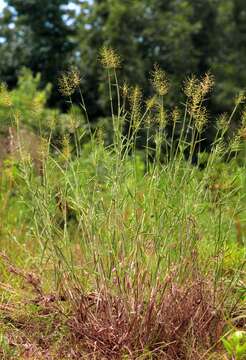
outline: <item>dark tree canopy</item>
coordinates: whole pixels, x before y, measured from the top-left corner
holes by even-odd
[[[9,0],[0,21],[1,36],[6,39],[0,46],[0,77],[12,86],[16,81],[18,72],[22,66],[30,67],[34,73],[41,72],[43,85],[49,82],[56,85],[56,77],[60,70],[65,68],[70,63],[76,63],[82,71],[83,87],[91,115],[95,119],[106,114],[107,91],[100,81],[104,76],[98,60],[99,49],[104,45],[110,45],[122,55],[123,63],[120,72],[121,78],[126,80],[131,84],[139,84],[147,96],[150,90],[148,82],[153,64],[158,63],[169,75],[172,86],[168,100],[170,104],[179,102],[179,89],[187,75],[194,73],[199,76],[210,70],[216,77],[215,101],[212,105],[213,112],[224,111],[230,107],[234,97],[238,91],[244,89],[246,81],[246,9],[244,0],[95,0],[91,1],[73,0]],[[72,3],[77,4],[77,12],[71,10],[66,6]],[[57,101],[53,94],[53,105]]]
[[[27,66],[35,73],[41,72],[42,76],[42,82],[44,85],[49,82],[54,84],[60,70],[64,69],[68,64],[71,59],[75,45],[74,34],[75,36],[74,26],[68,22],[68,16],[73,16],[73,12],[68,13],[68,11],[65,7],[71,1],[67,0],[6,0],[8,6],[4,12],[1,23],[3,34],[7,41],[1,44],[1,51],[4,55],[0,71],[7,80],[14,82],[16,81],[16,75],[21,66]],[[7,60],[12,57],[10,64]],[[11,74],[15,74],[11,80]]]
[[[98,86],[95,91],[96,79],[100,73],[97,61],[98,49],[104,44],[109,44],[119,51],[124,61],[121,75],[130,83],[138,83],[147,93],[149,88],[148,81],[153,64],[158,63],[169,75],[172,84],[172,88],[169,101],[177,102],[180,86],[187,75],[193,73],[199,76],[210,70],[215,76],[216,80],[215,102],[212,107],[215,112],[229,109],[237,92],[245,88],[246,78],[245,58],[246,24],[245,20],[246,14],[245,2],[241,0],[182,0],[178,1],[170,0],[165,1],[157,0],[122,0],[106,1],[95,0],[91,2],[82,2],[78,25],[79,30],[78,35],[79,39],[80,65],[83,73],[88,74],[89,83],[87,89],[89,93],[104,90]]]

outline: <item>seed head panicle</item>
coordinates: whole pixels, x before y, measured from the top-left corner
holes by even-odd
[[[46,139],[42,137],[41,140],[39,151],[40,156],[41,154],[42,160],[43,160],[47,159],[49,155],[49,144],[47,140],[48,139]]]
[[[0,105],[7,107],[11,107],[12,106],[12,102],[11,97],[8,91],[7,86],[5,83],[0,83]]]
[[[79,71],[76,67],[72,67],[69,72],[69,74],[71,81],[74,85],[74,89],[75,88],[79,87],[81,80],[81,76]]]
[[[246,107],[242,112],[241,118],[241,122],[244,127],[246,128]]]
[[[167,123],[167,115],[165,110],[163,106],[160,103],[158,110],[158,116],[157,120],[158,124],[162,130],[163,129],[166,127]]]
[[[214,85],[214,76],[210,73],[206,73],[202,80],[201,79],[200,85],[201,93],[203,97],[209,93],[212,89]]]
[[[95,135],[95,138],[98,145],[103,146],[105,145],[105,129],[102,128],[102,127],[98,127],[100,128],[97,128]]]
[[[19,110],[15,110],[13,115],[14,119],[14,121],[16,128],[19,128],[21,121],[21,114]]]
[[[146,110],[149,111],[156,107],[157,105],[157,98],[158,97],[154,96],[150,98],[145,101],[146,106]]]
[[[136,86],[132,88],[129,99],[130,100],[131,110],[134,111],[139,111],[141,106],[142,93],[140,87],[138,86]]]
[[[186,79],[184,85],[184,91],[185,95],[189,98],[192,98],[194,95],[198,90],[199,82],[197,78],[193,75],[192,76]]]
[[[132,115],[133,121],[133,125],[137,125],[137,123],[140,117],[141,111],[141,107],[142,93],[140,88],[138,87],[140,86],[136,86],[132,88],[129,98]]]
[[[127,82],[124,82],[121,88],[121,92],[124,98],[127,98],[129,94],[130,90],[129,86]]]
[[[237,152],[241,150],[242,146],[240,130],[236,133],[236,135],[230,140],[229,145],[229,147],[232,152]]]
[[[158,95],[163,96],[167,94],[169,89],[169,85],[166,74],[159,66],[160,65],[154,65],[154,69],[152,73],[152,77],[151,79],[152,85],[154,89]]]
[[[227,150],[227,146],[224,141],[225,140],[221,138],[218,143],[217,143],[213,149],[213,152],[217,159],[222,159],[225,154]]]
[[[60,93],[64,96],[71,96],[79,86],[81,81],[80,74],[77,68],[73,67],[72,68],[65,72],[61,74],[59,78],[58,79],[58,85]]]
[[[217,129],[220,130],[224,131],[225,132],[227,131],[229,127],[229,123],[228,114],[224,113],[220,115],[217,121]]]
[[[202,129],[207,121],[207,117],[206,110],[202,105],[203,101],[205,100],[205,96],[210,92],[214,84],[214,80],[213,76],[209,73],[208,73],[200,80],[193,75],[185,81],[184,88],[184,92],[188,99],[188,111],[193,118],[196,119],[197,129]]]
[[[152,113],[150,113],[145,117],[144,122],[145,126],[148,128],[150,128],[152,124],[156,123],[155,122],[155,119]]]
[[[245,126],[241,126],[238,132],[238,136],[239,136],[241,140],[246,140],[246,127]]]
[[[70,159],[71,155],[71,148],[69,138],[68,136],[64,136],[62,143],[62,154],[64,158],[65,161],[68,161]]]
[[[243,140],[246,140],[246,109],[244,109],[241,116],[241,124],[239,129],[238,130],[238,137]]]
[[[172,112],[171,115],[171,121],[175,124],[178,122],[181,116],[180,110],[176,107],[175,107]]]
[[[113,48],[107,46],[103,46],[100,51],[100,60],[102,65],[107,69],[115,69],[120,67],[121,61],[120,57]]]
[[[195,122],[195,126],[198,132],[201,133],[203,130],[208,121],[208,116],[207,109],[203,106],[201,106],[198,111],[198,108],[195,114],[193,114]]]

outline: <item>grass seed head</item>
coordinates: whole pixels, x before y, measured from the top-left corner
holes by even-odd
[[[231,152],[236,152],[240,151],[241,147],[241,138],[240,129],[239,129],[235,136],[230,140],[229,147]]]
[[[78,88],[80,84],[81,80],[80,72],[79,71],[76,67],[72,67],[69,72],[69,74],[71,81],[75,88]]]
[[[176,124],[179,120],[181,116],[180,110],[176,107],[175,107],[172,112],[171,115],[171,119],[174,124]]]
[[[148,128],[150,128],[153,123],[154,125],[155,120],[153,116],[154,115],[150,113],[145,117],[144,122],[145,126]]]
[[[226,152],[226,146],[225,142],[221,139],[218,143],[214,148],[214,152],[215,156],[217,159],[221,159],[224,155]]]
[[[184,91],[185,95],[189,98],[192,98],[197,91],[198,89],[198,85],[199,83],[197,78],[193,75],[192,76],[186,79],[184,85]]]
[[[194,113],[195,124],[196,128],[199,133],[202,132],[202,131],[207,123],[208,119],[208,115],[207,110],[204,106],[202,106],[198,109],[197,109],[196,113]]]
[[[217,121],[217,126],[218,130],[221,130],[225,132],[228,130],[229,126],[229,122],[228,115],[225,113],[220,115]]]
[[[244,127],[242,126],[239,130],[238,134],[239,136],[242,140],[246,140],[246,127]]]
[[[161,105],[159,105],[158,112],[158,123],[160,127],[161,129],[162,127],[162,129],[166,127],[167,123],[167,119],[166,112],[163,106]]]
[[[196,125],[198,131],[202,131],[202,130],[207,122],[207,113],[205,107],[202,106],[205,97],[211,90],[214,84],[214,80],[213,76],[209,73],[207,73],[200,82],[193,74],[191,77],[186,79],[184,86],[184,92],[188,99],[188,111],[190,115],[195,119]]]
[[[70,159],[71,155],[71,148],[68,136],[64,136],[62,143],[62,154],[65,160],[68,161]]]
[[[11,97],[8,91],[7,86],[5,83],[0,83],[0,105],[1,105],[5,107],[10,107],[12,106],[12,102]]]
[[[77,68],[73,67],[71,69],[61,74],[58,80],[58,85],[60,93],[64,96],[71,96],[76,90],[79,86],[81,81],[80,74]]]
[[[246,127],[246,108],[245,108],[242,113],[241,118],[241,120],[242,126]]]
[[[132,114],[133,121],[133,125],[136,125],[138,120],[139,120],[141,111],[141,106],[142,94],[141,90],[139,86],[136,86],[132,88],[129,99],[130,103],[131,110]]]
[[[46,138],[42,137],[41,140],[39,151],[40,157],[41,155],[42,160],[44,160],[48,159],[49,153],[49,143]]]
[[[122,88],[121,86],[121,91],[124,98],[127,98],[129,94],[130,90],[129,86],[127,82],[124,82]]]
[[[245,140],[246,138],[246,110],[244,110],[241,116],[241,125],[239,129],[238,130],[238,136],[241,138],[239,139]]]
[[[21,121],[22,119],[21,114],[19,110],[15,110],[13,115],[14,121],[14,123],[17,129],[20,127]]]
[[[156,96],[154,96],[146,100],[146,110],[149,111],[156,107],[157,101],[157,100]]]
[[[167,94],[169,89],[169,85],[166,74],[159,66],[160,65],[154,65],[154,69],[152,73],[152,77],[151,79],[152,85],[154,89],[158,95],[163,96]]]
[[[121,61],[120,57],[113,48],[112,48],[108,46],[103,46],[100,51],[100,61],[104,68],[105,67],[107,69],[115,69],[120,67]]]
[[[203,97],[204,96],[208,94],[212,89],[214,85],[214,76],[212,74],[208,73],[206,73],[202,80],[200,84],[201,89],[201,93]]]

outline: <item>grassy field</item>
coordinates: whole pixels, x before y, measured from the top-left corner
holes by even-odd
[[[246,211],[245,207],[246,181],[243,155],[246,127],[246,112],[242,111],[244,98],[241,94],[235,101],[235,107],[231,114],[214,119],[214,139],[208,152],[202,151],[203,132],[209,118],[204,104],[213,86],[213,79],[210,74],[199,80],[193,77],[187,80],[184,87],[186,101],[179,108],[165,109],[165,98],[169,85],[164,72],[156,66],[152,75],[153,97],[145,101],[138,87],[132,88],[119,84],[116,72],[120,59],[111,49],[104,49],[100,55],[108,77],[109,95],[112,117],[106,127],[111,129],[112,140],[109,144],[105,127],[91,128],[88,122],[76,127],[71,137],[64,137],[62,146],[58,147],[51,143],[52,135],[40,140],[38,160],[31,157],[25,146],[21,120],[12,108],[18,143],[18,157],[11,151],[1,170],[0,211],[1,215],[0,234],[1,253],[0,268],[0,349],[1,359],[191,359],[246,359],[245,249],[246,233]],[[74,69],[60,78],[61,92],[71,101],[72,94],[79,85],[79,75]],[[232,132],[229,125],[237,113],[241,113],[241,124]],[[85,105],[81,94],[81,107],[87,120]],[[139,145],[140,134],[145,141]],[[81,145],[84,138],[88,140]]]

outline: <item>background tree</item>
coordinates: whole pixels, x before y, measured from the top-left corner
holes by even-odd
[[[22,34],[25,33],[27,34],[28,29],[23,25],[18,24],[18,30],[16,27],[16,14],[13,10],[6,6],[0,19],[1,40],[0,45],[0,73],[1,81],[7,82],[9,87],[12,88],[16,85],[20,69],[27,64],[29,51],[29,46],[27,41],[24,44],[24,40]],[[28,37],[26,34],[26,41]]]
[[[188,1],[168,1],[150,0],[146,1],[136,0],[132,1],[128,0],[123,2],[119,0],[111,1],[96,1],[81,4],[81,12],[78,23],[79,27],[78,35],[79,37],[80,61],[82,72],[86,74],[84,86],[87,94],[96,96],[100,95],[102,112],[107,99],[106,88],[99,87],[97,80],[102,74],[98,60],[98,51],[103,44],[108,44],[118,50],[123,60],[123,64],[120,76],[130,84],[139,84],[147,95],[149,91],[149,84],[150,72],[156,62],[166,70],[171,78],[173,89],[171,99],[177,95],[176,86],[179,81],[184,78],[187,73],[197,72],[199,60],[199,53],[196,49],[192,37],[199,33],[200,25],[199,19],[194,19],[194,9]]]
[[[73,0],[6,0],[7,6],[0,21],[1,40],[0,45],[0,75],[2,80],[6,80],[11,87],[17,83],[18,72],[24,64],[34,72],[42,74],[41,85],[43,86],[49,82],[56,85],[58,73],[70,63],[76,63],[81,70],[83,90],[91,119],[95,120],[108,114],[108,99],[107,88],[102,80],[105,75],[98,62],[98,52],[103,45],[110,45],[122,55],[123,62],[119,76],[130,84],[138,84],[143,90],[146,96],[150,95],[149,76],[154,64],[158,63],[168,74],[172,85],[167,100],[168,105],[183,101],[180,97],[180,87],[185,77],[192,73],[200,76],[210,70],[216,77],[215,100],[210,106],[210,111],[214,114],[228,110],[236,93],[245,88],[246,76],[245,60],[246,50],[245,0],[239,0],[118,0],[95,0],[91,1]],[[50,105],[57,104],[60,97],[53,89]],[[78,11],[70,10],[70,3],[76,4]]]
[[[245,58],[246,40],[245,2],[241,0],[184,0],[178,1],[168,0],[164,2],[160,0],[127,0],[123,2],[119,0],[109,1],[94,0],[93,2],[82,2],[78,25],[79,51],[80,55],[79,60],[82,71],[86,76],[84,86],[94,106],[92,112],[104,112],[106,100],[106,89],[100,87],[97,80],[101,73],[98,63],[98,51],[103,44],[109,44],[120,52],[124,61],[121,73],[122,77],[130,83],[138,83],[145,92],[149,91],[148,78],[154,63],[158,63],[169,75],[172,87],[168,103],[177,102],[180,86],[187,75],[194,73],[199,76],[210,70],[215,75],[216,81],[215,100],[210,106],[212,113],[222,112],[231,108],[233,99],[237,92],[244,89],[246,81]],[[100,102],[95,110],[95,102],[100,98]]]
[[[1,19],[1,30],[4,41],[2,41],[0,51],[2,59],[0,63],[1,79],[6,79],[9,83],[14,84],[17,80],[17,74],[20,67],[24,65],[31,69],[35,73],[42,73],[42,85],[49,83],[56,83],[58,73],[69,63],[73,51],[75,47],[74,28],[73,22],[74,12],[65,8],[72,1],[66,0],[6,0],[7,6]],[[57,97],[54,89],[52,94],[50,104],[53,104]],[[13,74],[10,80],[10,74]]]
[[[234,98],[237,93],[245,89],[246,83],[246,30],[246,12],[245,1],[241,0],[226,0],[217,2],[218,15],[216,21],[216,30],[215,45],[217,49],[214,57],[210,59],[210,64],[212,72],[216,75],[217,84],[216,89],[216,111],[224,111],[230,109]]]

